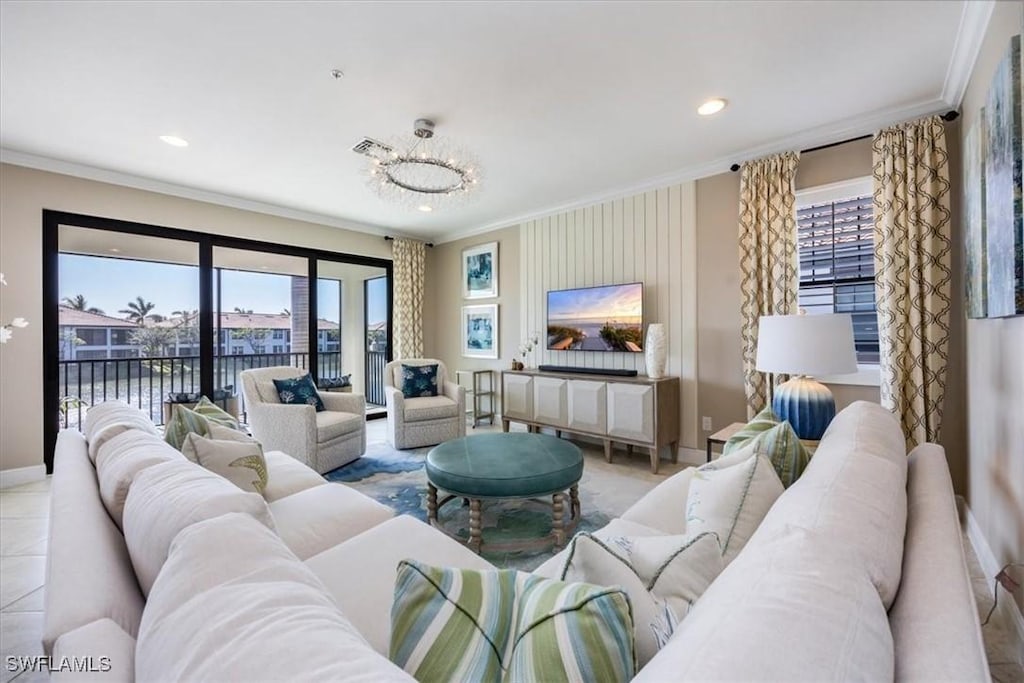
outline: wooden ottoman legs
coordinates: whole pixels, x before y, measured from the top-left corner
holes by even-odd
[[[561,547],[565,542],[565,533],[563,517],[563,503],[564,493],[558,492],[553,495],[553,531],[556,547]]]
[[[437,493],[437,489],[433,484],[428,482],[428,497],[427,501],[428,515],[428,522],[434,526],[438,526],[437,513],[438,508]]]
[[[470,530],[469,547],[476,552],[479,553],[482,541],[481,534],[481,499],[470,499]]]

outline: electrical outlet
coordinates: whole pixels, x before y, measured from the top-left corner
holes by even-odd
[[[702,427],[703,431],[712,431],[712,418],[708,416],[704,416],[702,419]]]

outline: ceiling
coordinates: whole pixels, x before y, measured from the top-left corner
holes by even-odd
[[[830,142],[958,104],[991,10],[990,3],[952,2],[469,2],[313,3],[289,2],[5,2],[0,5],[0,146],[3,160],[361,230],[444,240],[611,197],[725,171],[730,163],[773,151]],[[364,136],[380,139],[409,132],[416,117],[434,118],[438,133],[474,152],[485,174],[476,202],[427,214],[386,204],[366,186],[363,158],[349,149]],[[730,107],[712,118],[697,117],[695,107],[712,96],[726,97]],[[157,140],[163,134],[181,135],[191,146],[177,149]],[[346,73],[340,81],[330,75],[334,67]]]

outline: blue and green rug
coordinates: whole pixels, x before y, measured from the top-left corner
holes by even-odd
[[[382,442],[371,442],[364,457],[325,475],[328,480],[343,483],[394,509],[397,514],[408,514],[423,521],[427,521],[425,458],[430,448],[399,451]],[[506,500],[484,502],[482,514],[483,538],[482,556],[495,566],[530,571],[552,556],[556,549],[525,550],[489,553],[486,543],[503,543],[540,538],[550,533],[552,520],[550,506],[542,506],[527,500]],[[576,531],[593,531],[607,524],[611,518],[599,509],[584,484],[580,485],[582,517]],[[452,501],[440,509],[440,518],[446,528],[467,537],[469,524],[468,508]]]

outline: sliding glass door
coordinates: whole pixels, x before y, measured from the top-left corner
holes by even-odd
[[[356,391],[367,395],[370,417],[383,405],[382,366],[390,356],[389,340],[391,293],[368,282],[390,283],[392,264],[387,260],[68,213],[43,210],[44,379],[45,441],[44,458],[49,472],[58,428],[80,426],[87,407],[111,399],[121,399],[141,409],[158,425],[166,422],[174,403],[192,403],[203,394],[245,420],[238,375],[247,368],[286,365],[308,369],[323,390]],[[370,329],[377,328],[376,342],[370,342]]]

